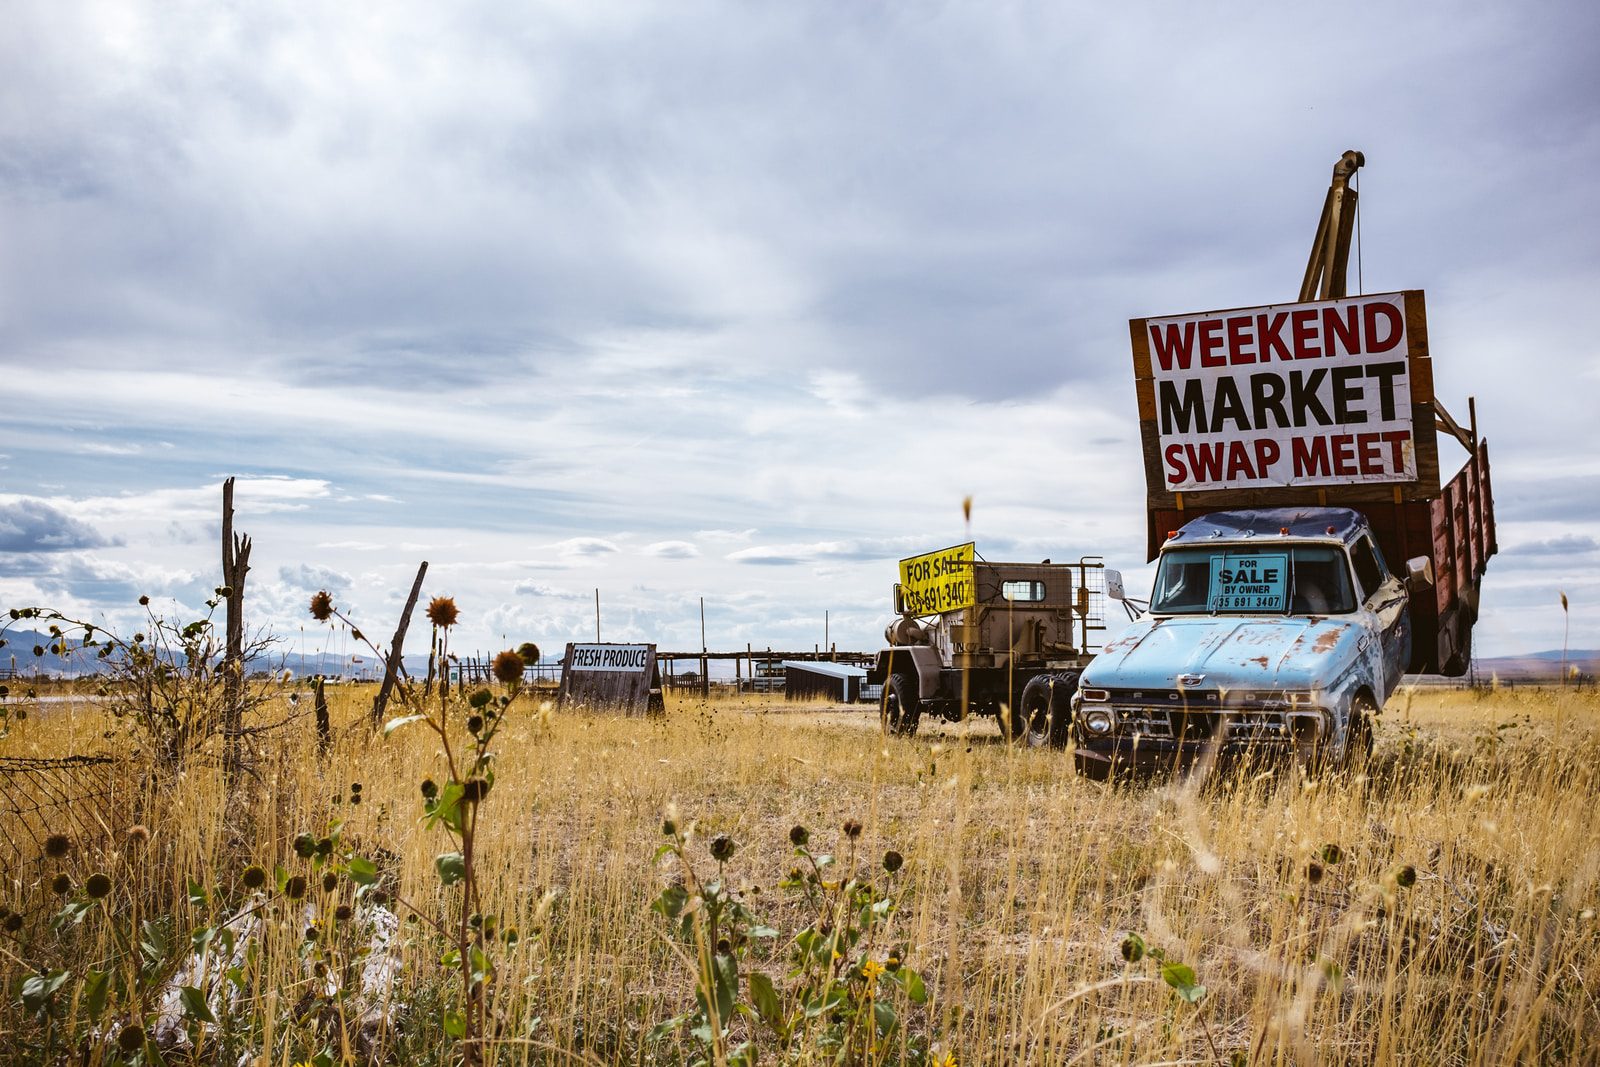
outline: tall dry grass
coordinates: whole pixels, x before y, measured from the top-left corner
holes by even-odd
[[[495,1063],[677,1063],[693,1058],[693,1045],[645,1039],[651,1026],[693,1005],[692,978],[666,946],[663,922],[648,906],[675,872],[652,858],[669,803],[703,840],[726,833],[740,845],[725,872],[764,921],[788,933],[807,922],[802,905],[776,888],[794,864],[788,830],[799,824],[864,877],[890,848],[906,856],[893,937],[927,979],[933,998],[886,1060],[923,1046],[963,1064],[1213,1062],[1365,1064],[1414,1063],[1594,1062],[1600,1058],[1600,946],[1595,919],[1600,875],[1600,702],[1594,695],[1523,689],[1399,695],[1380,718],[1376,756],[1365,774],[1306,781],[1288,773],[1186,783],[1106,787],[1075,778],[1063,753],[1008,750],[988,723],[885,741],[871,712],[757,702],[677,700],[659,720],[542,713],[519,704],[499,739],[498,780],[479,817],[483,907],[502,930],[491,1007],[501,1025],[487,1057]],[[379,739],[361,725],[371,690],[335,690],[335,749],[319,758],[310,723],[256,740],[255,774],[226,795],[219,770],[201,760],[176,782],[145,781],[132,760],[110,837],[58,861],[34,856],[5,874],[4,902],[28,921],[3,941],[0,1043],[16,1059],[112,1063],[111,1024],[71,1027],[84,1008],[74,983],[62,987],[61,1019],[44,1023],[17,1003],[18,982],[34,967],[86,969],[118,956],[117,928],[103,907],[60,934],[47,929],[53,876],[108,873],[122,920],[172,913],[179,932],[217,923],[219,910],[249,899],[239,881],[250,864],[301,870],[291,839],[341,820],[347,845],[392,867],[399,896],[422,913],[445,914],[448,895],[432,869],[443,838],[422,825],[419,782],[440,772],[437,741],[421,730]],[[324,961],[357,963],[369,931],[330,918],[350,887],[323,894],[315,884],[303,904],[265,903],[227,1045],[208,1027],[191,1059],[290,1066],[327,1047],[352,1060],[447,1064],[456,1053],[437,1023],[453,989],[426,920],[401,923],[391,1029],[363,1031],[352,1004],[327,1004],[302,935],[311,920],[324,923]],[[0,756],[99,750],[108,724],[91,708],[52,707],[14,725]],[[1149,959],[1128,963],[1120,949],[1129,931],[1191,967],[1207,991],[1195,1006],[1177,997]],[[786,972],[782,939],[752,960],[780,981]],[[838,833],[846,818],[865,825],[853,845]],[[190,902],[190,880],[210,888],[205,905]],[[150,829],[148,842],[123,836],[135,821]]]

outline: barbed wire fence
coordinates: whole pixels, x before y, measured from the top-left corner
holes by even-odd
[[[52,834],[67,834],[76,849],[95,851],[112,839],[119,809],[126,810],[132,801],[122,758],[99,755],[77,755],[58,758],[0,757],[0,868],[9,878],[20,877],[44,855],[45,840]]]

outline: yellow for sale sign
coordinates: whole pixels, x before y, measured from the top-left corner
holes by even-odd
[[[969,607],[975,605],[974,557],[975,543],[964,544],[900,561],[900,580],[902,599],[905,610],[912,615],[927,615]]]

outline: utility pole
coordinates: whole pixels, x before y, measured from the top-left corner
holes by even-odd
[[[601,640],[600,605],[600,590],[596,586],[595,593],[595,625],[596,641],[598,644]]]
[[[707,649],[705,621],[704,597],[700,596],[700,619],[702,642],[702,654],[700,662],[700,668],[702,695],[702,699],[709,699],[709,685]]]

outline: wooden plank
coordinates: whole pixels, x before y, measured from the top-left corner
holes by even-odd
[[[1149,380],[1153,378],[1149,352],[1148,331],[1146,327],[1147,318],[1136,318],[1129,321],[1132,355],[1136,381],[1141,380]]]
[[[397,625],[385,663],[383,679],[378,693],[374,699],[371,715],[373,725],[381,725],[386,707],[399,674],[403,669],[403,647],[411,617],[414,612],[428,566],[427,561],[423,561],[420,565],[408,598]]]

